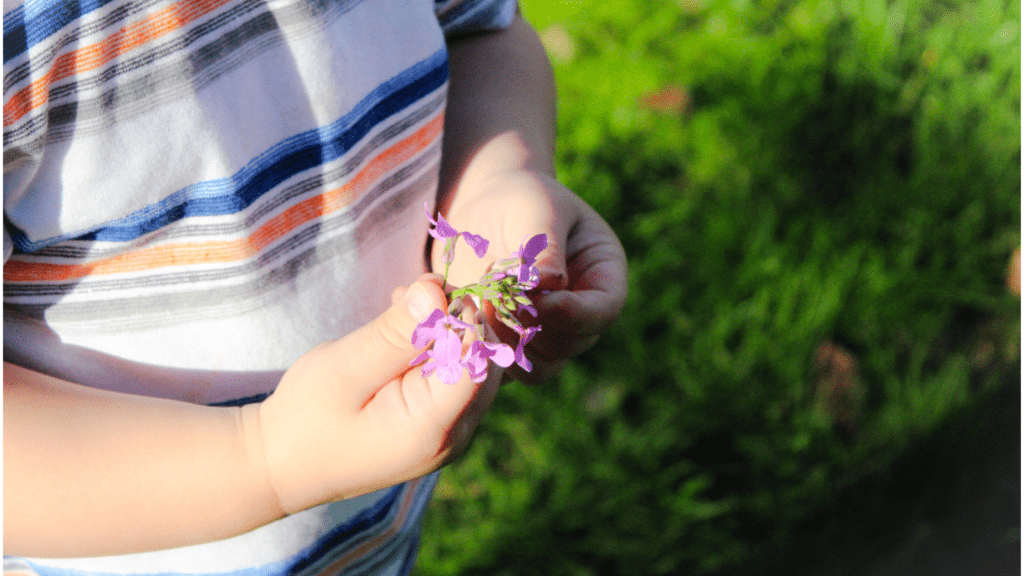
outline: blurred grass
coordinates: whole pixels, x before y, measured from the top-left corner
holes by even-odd
[[[1020,361],[1020,306],[1003,285],[1008,259],[1020,242],[1020,5],[1012,2],[797,0],[759,2],[705,0],[540,2],[523,2],[524,14],[537,25],[552,55],[560,92],[559,172],[562,180],[594,206],[615,227],[630,257],[630,298],[617,326],[553,382],[534,388],[514,385],[504,388],[465,459],[445,470],[426,522],[417,574],[713,574],[752,565],[792,545],[804,521],[833,506],[842,491],[886,470],[898,457],[989,396]]]

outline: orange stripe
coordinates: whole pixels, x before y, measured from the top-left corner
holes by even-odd
[[[124,254],[87,264],[67,265],[9,260],[4,267],[4,280],[13,282],[63,281],[94,275],[137,272],[166,267],[211,263],[223,263],[237,261],[252,257],[271,243],[301,225],[346,207],[382,175],[403,163],[430,144],[440,134],[445,115],[440,114],[405,139],[383,151],[349,181],[342,186],[298,203],[271,219],[245,239],[197,243],[180,243],[163,245]]]
[[[48,102],[49,89],[52,84],[70,76],[95,69],[131,50],[170,33],[225,4],[228,0],[182,0],[140,21],[124,27],[102,41],[62,55],[56,59],[47,74],[15,94],[4,106],[4,127],[8,126],[32,110]]]

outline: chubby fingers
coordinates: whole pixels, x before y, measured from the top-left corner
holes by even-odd
[[[598,242],[578,253],[569,261],[569,274],[570,284],[567,290],[559,290],[537,296],[535,302],[545,326],[551,325],[570,335],[586,337],[602,333],[612,325],[621,313],[627,296],[627,273],[624,253],[616,241],[612,242]]]
[[[364,409],[364,413],[369,419],[388,423],[389,430],[394,431],[396,426],[410,426],[405,436],[419,439],[407,447],[419,451],[419,456],[427,467],[422,472],[426,472],[452,460],[464,451],[474,431],[495,398],[502,373],[501,368],[489,363],[486,377],[483,382],[474,382],[466,369],[455,383],[448,384],[441,381],[436,372],[424,378],[420,365],[412,367],[398,379],[392,381],[378,391]],[[465,335],[462,342],[462,352],[466,351],[477,338],[471,329]],[[474,311],[470,304],[464,317],[471,316]],[[401,292],[396,297],[401,299]]]
[[[527,355],[541,367],[533,373],[518,375],[526,382],[539,382],[560,370],[568,359],[584,352],[595,344],[600,334],[610,328],[620,315],[627,297],[627,265],[625,253],[613,231],[589,206],[582,205],[582,217],[573,230],[567,242],[568,258],[566,265],[568,276],[567,289],[538,293],[534,299],[542,329],[527,348]]]

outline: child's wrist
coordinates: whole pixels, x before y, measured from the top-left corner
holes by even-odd
[[[557,180],[553,169],[549,170],[539,166],[528,166],[505,167],[484,173],[478,173],[472,178],[465,178],[453,189],[441,195],[441,203],[438,207],[439,210],[443,208],[445,213],[455,213],[461,205],[470,202],[496,188],[506,187],[509,183],[514,184],[526,181],[542,181]]]
[[[274,516],[279,518],[298,510],[288,510],[282,502],[281,495],[277,487],[278,482],[271,468],[267,452],[267,445],[264,439],[263,414],[264,402],[245,405],[239,408],[238,417],[238,428],[242,437],[241,442],[245,452],[245,459],[263,487],[264,496],[261,500],[268,503]]]

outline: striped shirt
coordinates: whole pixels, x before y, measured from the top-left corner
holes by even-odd
[[[4,0],[4,359],[84,385],[212,405],[256,401],[270,393],[284,370],[315,344],[341,336],[373,319],[389,305],[392,288],[409,284],[424,271],[426,225],[422,205],[436,194],[448,75],[445,36],[508,26],[516,2],[497,0],[28,0]],[[361,497],[317,507],[228,540],[166,551],[89,559],[4,558],[4,574],[112,575],[117,574],[406,574],[415,554],[420,519],[437,476],[433,475]]]

